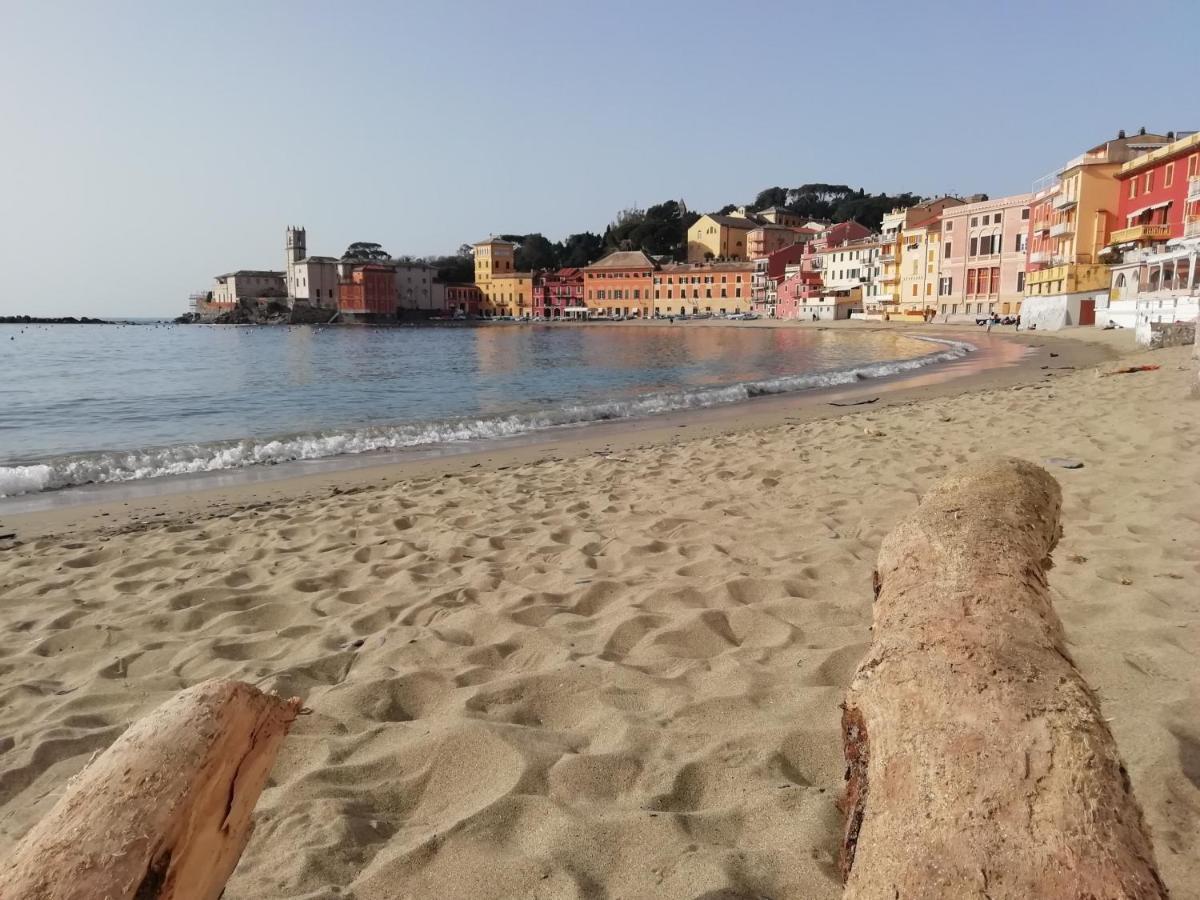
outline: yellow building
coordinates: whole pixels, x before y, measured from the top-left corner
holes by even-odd
[[[533,277],[531,273],[515,271],[515,245],[511,242],[498,239],[489,239],[473,244],[475,283],[482,293],[481,313],[486,316],[510,316],[521,317],[531,315],[532,311]]]
[[[897,309],[900,302],[900,283],[902,252],[901,232],[905,224],[906,210],[898,209],[883,216],[880,230],[879,273],[876,279],[879,288],[876,303],[880,312],[889,313]]]
[[[700,263],[713,259],[747,260],[748,233],[759,227],[760,223],[744,216],[707,214],[702,216],[687,231],[687,262]]]
[[[666,264],[653,273],[653,314],[656,318],[680,315],[722,315],[743,314],[751,311],[751,284],[754,264],[749,262],[730,261],[726,262]]]
[[[899,313],[911,316],[922,316],[936,308],[935,292],[938,279],[938,255],[940,251],[940,214],[934,215],[900,230],[900,243],[899,280],[900,284]]]
[[[1055,181],[1035,194],[1030,203],[1031,225],[1028,246],[1028,267],[1021,313],[1023,324],[1049,329],[1092,322],[1097,295],[1108,294],[1111,275],[1101,253],[1109,243],[1110,234],[1125,223],[1118,221],[1119,183],[1115,177],[1123,164],[1170,142],[1164,135],[1143,133],[1128,138],[1122,131],[1116,139],[1102,143],[1068,162],[1057,174]]]

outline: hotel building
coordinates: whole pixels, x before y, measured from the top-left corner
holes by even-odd
[[[643,251],[614,251],[584,269],[585,304],[592,316],[619,316],[639,318],[649,318],[652,310],[653,274],[660,266]]]
[[[937,287],[937,306],[939,317],[946,322],[988,315],[1017,315],[1023,299],[1031,194],[1021,194],[1012,196],[949,207],[941,212],[940,260]]]
[[[727,261],[698,264],[690,263],[664,265],[653,273],[653,314],[658,317],[677,315],[724,315],[749,312],[751,308],[751,291],[753,264],[745,261]]]

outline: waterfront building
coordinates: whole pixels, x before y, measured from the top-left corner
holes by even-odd
[[[485,317],[502,316],[526,317],[532,315],[533,275],[528,272],[516,272],[515,267],[515,243],[503,240],[492,238],[473,244],[475,281],[483,296],[481,312]]]
[[[396,309],[397,313],[408,313],[427,314],[434,311],[441,312],[443,307],[440,297],[435,298],[434,284],[437,271],[436,267],[421,262],[411,261],[393,260],[390,264],[395,270]]]
[[[788,266],[800,263],[806,252],[805,243],[796,243],[779,249],[769,254],[753,258],[750,299],[752,311],[767,317],[776,317],[775,309],[777,290],[784,277]]]
[[[878,262],[878,273],[876,277],[877,290],[873,306],[874,310],[886,317],[899,310],[900,289],[901,232],[907,217],[907,210],[902,208],[893,210],[883,216],[880,230]]]
[[[443,286],[444,296],[444,305],[443,310],[445,315],[462,318],[479,316],[484,299],[482,292],[476,284],[470,283],[447,283]]]
[[[694,263],[703,262],[710,259],[747,259],[747,234],[760,226],[759,222],[744,215],[729,215],[707,214],[702,216],[687,230],[687,261]]]
[[[311,306],[333,310],[338,307],[337,293],[339,280],[338,260],[332,257],[318,256],[308,257],[306,246],[306,230],[302,227],[289,226],[286,231],[285,248],[286,255],[285,286],[290,306],[297,301]]]
[[[864,309],[878,289],[876,273],[881,242],[877,236],[868,234],[827,247],[821,254],[821,263],[820,267],[824,292],[834,295],[856,296]]]
[[[565,268],[552,272],[542,272],[535,276],[533,286],[533,315],[540,318],[553,319],[568,317],[585,313],[584,290],[584,274],[581,268]]]
[[[821,304],[821,279],[819,274],[811,265],[807,267],[802,263],[787,265],[783,277],[775,289],[772,316],[779,319],[796,319],[813,320],[821,318],[821,312],[828,308],[828,304]]]
[[[908,317],[932,318],[936,313],[936,290],[941,228],[941,215],[940,211],[903,227],[900,232],[900,244],[901,248],[899,313]],[[951,303],[951,312],[958,313]]]
[[[653,273],[659,269],[659,264],[642,251],[614,251],[584,269],[585,304],[591,316],[616,316],[648,318],[652,310]]]
[[[1097,296],[1096,325],[1134,328],[1139,343],[1149,343],[1156,325],[1196,319],[1200,306],[1200,156],[1200,132],[1194,132],[1178,138],[1167,145],[1126,162],[1117,172],[1118,192],[1118,229],[1113,232],[1103,257],[1111,265],[1108,297]]]
[[[1096,305],[1104,306],[1110,287],[1110,270],[1102,254],[1113,232],[1121,227],[1117,214],[1119,207],[1117,172],[1126,163],[1172,142],[1165,136],[1142,132],[1129,138],[1122,130],[1115,139],[1100,144],[1075,157],[1054,174],[1035,183],[1031,206],[1025,295],[1020,312],[1024,324],[1046,329],[1094,322]]]
[[[343,275],[338,288],[338,308],[343,321],[387,321],[395,319],[395,270],[392,266],[372,263],[349,265],[343,264]]]
[[[747,261],[730,261],[699,263],[666,264],[653,273],[653,316],[660,317],[678,315],[729,315],[751,311],[751,291],[753,264]]]
[[[1027,193],[948,207],[941,212],[940,258],[936,293],[939,317],[944,321],[969,321],[984,315],[1018,315],[1023,298],[1031,195]]]
[[[287,296],[285,272],[268,270],[240,270],[215,276],[211,300],[209,304],[210,310],[217,313],[233,309],[242,300],[277,299],[285,300]]]

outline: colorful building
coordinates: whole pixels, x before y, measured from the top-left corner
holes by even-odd
[[[868,234],[838,243],[825,249],[821,255],[821,271],[824,290],[832,294],[847,294],[856,290],[860,299],[865,303],[869,286],[874,286],[874,273],[881,243],[876,236]]]
[[[359,264],[344,274],[338,289],[338,308],[344,321],[387,321],[395,318],[395,271],[391,266],[374,264]]]
[[[443,286],[444,290],[444,314],[454,318],[479,317],[484,300],[482,292],[477,285],[465,283],[448,283]]]
[[[660,317],[678,315],[726,315],[751,312],[751,289],[753,264],[746,261],[724,261],[720,262],[666,264],[653,273],[653,316]]]
[[[800,263],[806,252],[806,244],[796,243],[777,250],[767,255],[754,258],[753,264],[750,295],[752,311],[768,317],[775,317],[776,292],[779,284],[783,281],[788,266]]]
[[[564,268],[553,272],[543,272],[535,276],[533,287],[533,316],[548,319],[564,318],[585,311],[584,290],[584,274],[581,268]]]
[[[1023,300],[1031,195],[1027,193],[944,208],[941,214],[940,259],[937,286],[938,315],[945,321],[965,320],[987,315],[1017,315]]]
[[[867,312],[874,312],[888,316],[899,309],[900,289],[901,231],[907,218],[907,209],[896,209],[883,216],[880,230],[878,262],[878,273],[876,277],[877,290],[873,304],[867,306]]]
[[[502,316],[522,318],[531,316],[533,305],[533,273],[516,271],[515,256],[516,245],[511,242],[493,238],[473,244],[475,272],[475,282],[484,297],[480,312],[486,317]]]
[[[649,318],[652,310],[653,273],[659,268],[658,264],[642,251],[614,251],[584,269],[585,304],[591,316],[638,318]]]
[[[900,232],[900,288],[899,311],[902,315],[927,319],[936,314],[936,302],[935,289],[937,285],[941,227],[941,215],[940,211],[904,227]]]
[[[700,217],[687,231],[687,261],[694,263],[703,262],[710,259],[748,259],[748,233],[759,227],[759,222],[745,216],[708,214]]]
[[[1129,138],[1122,130],[1115,139],[1100,144],[1069,161],[1062,169],[1036,186],[1031,205],[1025,296],[1020,314],[1025,325],[1048,329],[1094,322],[1096,305],[1104,305],[1108,297],[1111,276],[1104,251],[1113,232],[1125,224],[1119,221],[1118,171],[1126,163],[1170,143],[1165,135],[1146,134],[1144,130]]]
[[[772,316],[779,319],[791,319],[814,320],[822,317],[820,313],[829,306],[821,301],[821,279],[819,274],[812,266],[807,267],[802,263],[787,266],[783,277],[775,288]]]
[[[817,232],[811,229],[769,224],[760,225],[747,233],[746,240],[746,256],[750,259],[764,257],[786,247],[810,240]]]
[[[1193,133],[1126,162],[1117,170],[1118,193],[1117,226],[1110,235],[1111,246],[1118,251],[1148,246],[1174,238],[1184,237],[1185,215],[1190,188],[1200,176],[1200,132]],[[1175,136],[1168,132],[1168,139]]]

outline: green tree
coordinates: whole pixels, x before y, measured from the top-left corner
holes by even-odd
[[[605,252],[605,239],[600,235],[589,232],[568,235],[566,239],[557,246],[560,267],[570,267],[581,268],[599,259]]]
[[[391,257],[378,243],[366,242],[355,242],[350,244],[342,257],[342,261],[365,262],[387,262]]]

